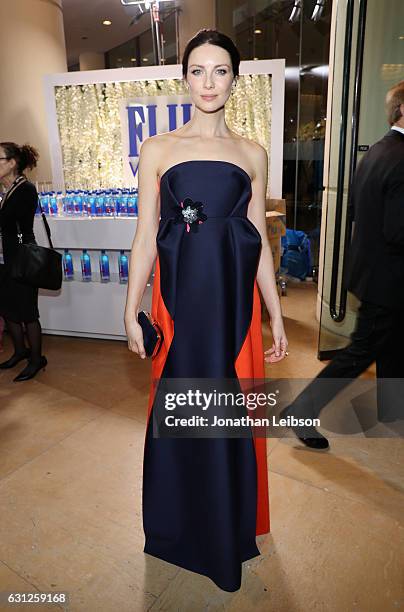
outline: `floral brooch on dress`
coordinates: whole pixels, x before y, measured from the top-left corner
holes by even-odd
[[[180,203],[179,210],[175,218],[175,223],[186,223],[186,231],[189,232],[190,231],[197,232],[199,224],[203,223],[207,219],[207,215],[202,212],[203,206],[202,202],[194,202],[191,198],[187,197]]]

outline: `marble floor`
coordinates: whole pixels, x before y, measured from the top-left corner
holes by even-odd
[[[332,438],[329,453],[306,450],[292,435],[269,440],[268,451],[271,516],[271,533],[257,538],[261,556],[243,564],[242,588],[236,593],[222,592],[208,579],[144,554],[141,515],[141,477],[150,363],[128,352],[125,343],[45,336],[44,349],[50,365],[33,380],[17,385],[11,381],[20,369],[0,372],[0,591],[29,592],[66,591],[70,596],[69,610],[90,612],[187,611],[296,612],[311,610],[333,612],[383,612],[404,609],[403,568],[403,479],[404,451],[402,440],[395,438],[382,439],[351,436]],[[267,367],[267,376],[303,378],[315,375],[323,365],[316,360],[317,326],[315,320],[315,291],[312,285],[304,283],[290,289],[282,301],[290,344],[290,356],[281,364]],[[34,610],[63,609],[62,605],[40,605]],[[7,338],[0,360],[6,359],[11,351]],[[265,344],[269,346],[268,322],[264,322]],[[11,609],[2,604],[0,610]]]

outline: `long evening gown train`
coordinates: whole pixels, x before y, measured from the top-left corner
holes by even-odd
[[[179,378],[217,378],[264,379],[264,364],[261,325],[261,307],[256,278],[261,246],[261,235],[246,215],[251,195],[251,179],[245,170],[231,162],[211,160],[192,160],[175,164],[162,175],[160,181],[161,218],[157,236],[157,256],[152,299],[152,314],[163,328],[164,344],[152,363],[152,379]],[[156,388],[151,384],[144,454],[143,483],[143,523],[146,538],[144,552],[210,578],[223,590],[234,591],[241,587],[241,562],[260,554],[254,536],[269,532],[269,511],[265,438],[154,438],[151,419]]]

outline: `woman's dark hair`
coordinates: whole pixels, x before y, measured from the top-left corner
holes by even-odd
[[[240,54],[236,46],[230,37],[216,30],[210,29],[202,29],[191,39],[188,42],[184,51],[182,62],[182,69],[184,78],[186,75],[188,70],[189,56],[194,49],[204,44],[210,44],[218,46],[226,50],[230,55],[234,77],[237,77],[239,74]]]
[[[15,159],[18,173],[22,173],[26,168],[31,169],[36,166],[39,155],[38,151],[33,147],[27,144],[20,146],[13,142],[0,142],[0,146],[4,149],[6,157],[9,159]]]

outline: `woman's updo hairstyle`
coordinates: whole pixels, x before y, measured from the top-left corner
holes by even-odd
[[[235,78],[239,76],[240,53],[231,38],[222,33],[212,29],[201,29],[194,37],[188,41],[187,45],[184,51],[182,62],[182,68],[183,76],[185,77],[188,71],[189,57],[192,51],[196,48],[207,43],[218,46],[226,50],[230,54],[233,72]]]
[[[4,149],[6,157],[9,159],[14,159],[16,162],[18,174],[22,173],[26,169],[33,169],[37,164],[39,154],[37,150],[33,147],[31,145],[25,144],[21,146],[13,142],[1,142],[0,146]]]

